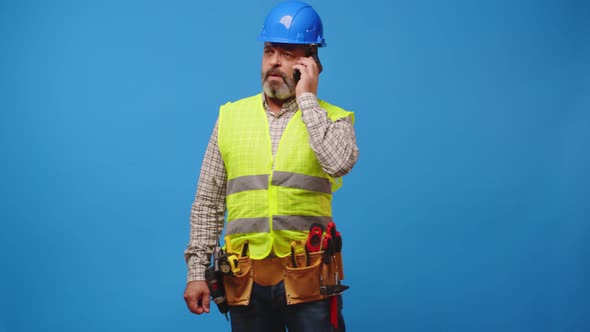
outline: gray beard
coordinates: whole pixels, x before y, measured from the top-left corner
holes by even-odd
[[[286,100],[292,98],[295,94],[295,84],[294,80],[290,78],[285,78],[286,82],[281,83],[277,82],[269,82],[265,80],[263,83],[263,90],[266,96],[275,99],[282,100]]]

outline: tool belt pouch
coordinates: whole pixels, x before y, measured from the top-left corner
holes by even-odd
[[[310,254],[310,266],[304,266],[305,258],[303,255],[296,255],[298,266],[303,266],[301,267],[296,268],[289,266],[285,266],[284,284],[285,288],[287,305],[289,305],[320,300],[327,297],[320,293],[320,289],[321,283],[320,278],[322,270],[321,252],[315,252]]]
[[[334,256],[330,259],[330,263],[326,264],[322,264],[322,268],[321,270],[323,285],[325,286],[330,285],[334,285],[338,283],[338,281],[344,279],[344,276],[342,262],[342,256],[340,252],[334,254]],[[337,275],[339,280],[335,280]]]
[[[336,268],[339,274],[339,278],[340,280],[344,279],[344,275],[343,264],[342,256],[341,252],[337,252],[334,256],[335,260],[335,264],[336,264],[335,268]]]
[[[249,304],[253,284],[252,267],[251,260],[247,257],[240,257],[238,261],[238,265],[240,269],[240,275],[224,275],[223,279],[226,296],[228,304],[234,306],[245,306]]]

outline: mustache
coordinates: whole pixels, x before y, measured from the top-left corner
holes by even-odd
[[[265,77],[263,78],[267,79],[270,75],[282,77],[285,82],[286,74],[283,72],[279,69],[275,68],[271,68],[265,73]]]

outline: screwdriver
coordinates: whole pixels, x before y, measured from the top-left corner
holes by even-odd
[[[291,258],[292,266],[295,268],[297,268],[297,265],[295,251],[296,242],[294,241],[292,241],[291,244]]]

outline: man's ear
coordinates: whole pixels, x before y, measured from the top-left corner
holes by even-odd
[[[319,73],[321,73],[323,69],[323,67],[320,61],[318,54],[318,49],[317,45],[310,45],[310,47],[308,49],[308,56],[312,56],[317,64],[318,65]]]

